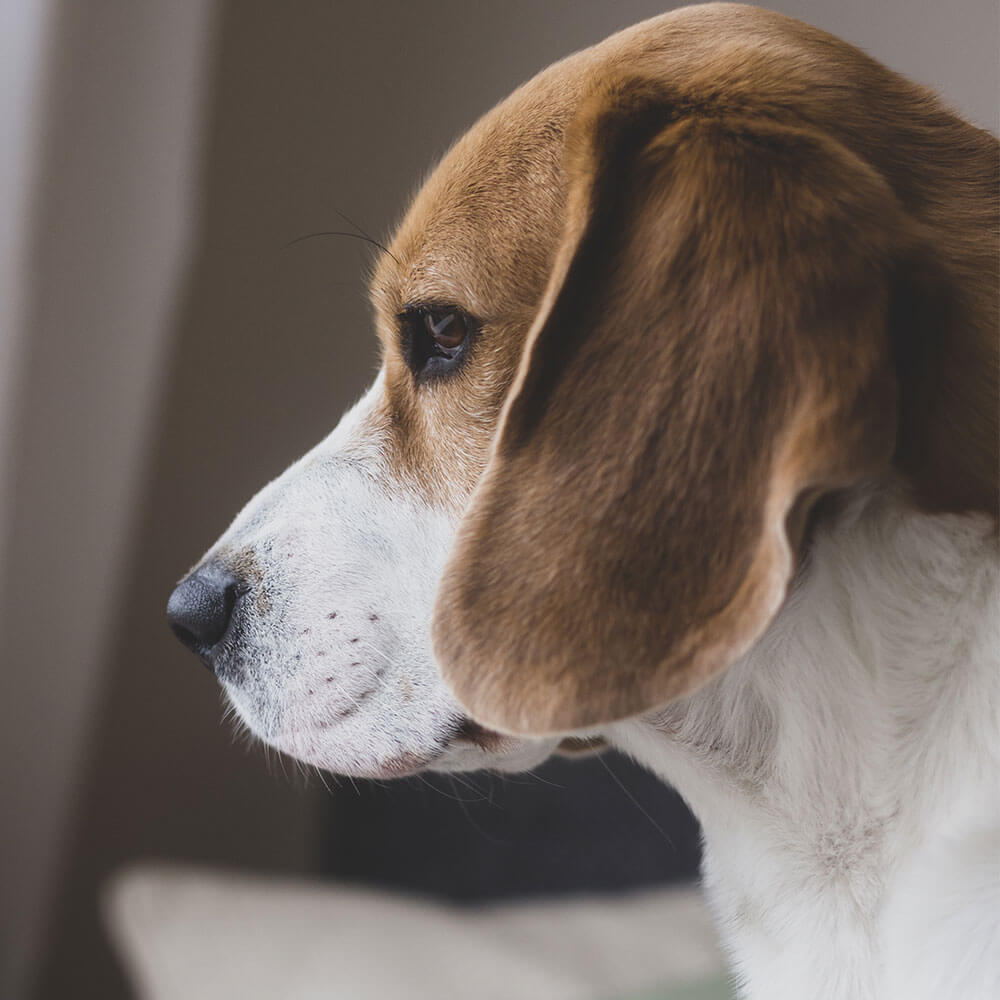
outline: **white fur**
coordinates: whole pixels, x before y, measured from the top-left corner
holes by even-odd
[[[766,634],[738,664],[696,695],[653,715],[609,727],[603,736],[679,788],[704,825],[705,884],[746,997],[774,1000],[939,1000],[1000,998],[1000,707],[998,559],[988,518],[915,514],[892,490],[869,489],[820,531],[789,595]],[[303,760],[344,774],[388,776],[428,766],[445,769],[531,768],[551,752],[556,741],[505,740],[493,754],[451,737],[462,711],[437,674],[428,629],[436,585],[454,534],[455,517],[423,505],[386,468],[376,426],[368,418],[382,389],[381,379],[331,436],[252,500],[210,555],[252,554],[267,599],[248,609],[225,689],[245,723],[261,739]]]
[[[383,389],[381,377],[331,434],[251,500],[205,557],[229,562],[250,556],[261,574],[239,609],[239,630],[214,651],[215,667],[231,704],[252,734],[277,749],[315,766],[355,777],[396,777],[431,764],[446,752],[451,770],[473,770],[487,766],[519,771],[540,764],[558,742],[505,740],[499,753],[489,755],[469,744],[454,745],[450,739],[463,711],[441,681],[432,654],[429,631],[431,602],[455,529],[454,518],[420,503],[386,468],[370,414]]]
[[[1000,624],[996,543],[988,517],[925,516],[907,510],[891,492],[863,495],[820,533],[786,603],[760,642],[740,662],[698,694],[652,717],[614,726],[609,739],[670,782],[686,797],[704,826],[704,883],[747,996],[778,1000],[818,997],[848,1000],[1000,998]]]

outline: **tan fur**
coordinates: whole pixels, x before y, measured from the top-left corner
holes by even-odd
[[[658,17],[549,68],[480,121],[446,157],[412,206],[372,284],[386,360],[386,388],[379,419],[397,473],[435,504],[465,517],[435,608],[436,651],[447,679],[478,720],[505,730],[535,733],[571,730],[637,713],[693,691],[753,642],[780,606],[813,501],[866,476],[904,478],[916,502],[935,510],[995,509],[997,485],[997,141],[944,109],[934,97],[829,35],[777,14],[737,5],[707,5]],[[401,355],[396,316],[409,303],[457,305],[484,323],[465,367],[452,378],[417,386]]]

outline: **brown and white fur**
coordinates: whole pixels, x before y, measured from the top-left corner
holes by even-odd
[[[341,774],[387,777],[421,769],[531,768],[569,737],[599,739],[632,755],[682,792],[704,826],[706,888],[745,997],[872,1000],[1000,997],[1000,698],[997,525],[997,141],[855,49],[812,27],[753,7],[707,4],[652,19],[548,68],[484,117],[446,156],[415,199],[371,284],[384,365],[372,388],[329,437],[256,496],[206,557],[242,577],[246,589],[212,663],[241,719],[264,742]],[[456,309],[478,321],[460,366],[428,380],[407,363],[399,316],[420,305]]]

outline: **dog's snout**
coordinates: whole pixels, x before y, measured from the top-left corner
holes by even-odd
[[[200,567],[182,580],[173,591],[167,604],[167,618],[172,631],[183,644],[204,658],[226,633],[237,601],[244,590],[239,579],[219,564],[210,562]]]

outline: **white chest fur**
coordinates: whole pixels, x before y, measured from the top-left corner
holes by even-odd
[[[610,740],[676,786],[699,816],[705,834],[705,886],[747,997],[777,1000],[819,997],[835,1000],[904,1000],[1000,997],[1000,621],[997,546],[988,517],[915,514],[890,494],[872,493],[859,498],[819,533],[796,585],[772,626],[747,656],[705,690],[655,716],[615,727]]]

